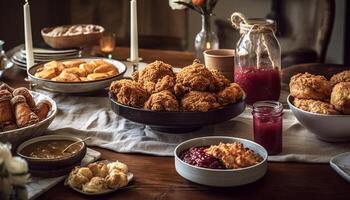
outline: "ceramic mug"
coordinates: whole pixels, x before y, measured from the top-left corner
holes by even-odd
[[[209,68],[213,68],[218,70],[219,71],[227,78],[231,81],[233,81],[234,66],[234,62],[235,50],[233,49],[212,49],[204,51],[204,55],[205,65]]]

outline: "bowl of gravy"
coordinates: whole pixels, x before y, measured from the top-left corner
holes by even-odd
[[[81,141],[81,139],[76,137],[60,135],[48,135],[44,136],[38,137],[28,140],[17,147],[17,154],[28,162],[29,171],[34,175],[39,176],[50,177],[62,175],[69,172],[73,167],[80,164],[86,153],[86,144],[82,142],[72,145],[67,151],[63,152],[64,149],[74,142]]]

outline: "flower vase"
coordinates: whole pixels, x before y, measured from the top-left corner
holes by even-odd
[[[202,28],[200,32],[196,35],[194,44],[195,46],[196,57],[203,63],[204,63],[204,57],[203,52],[208,49],[218,49],[219,47],[219,41],[217,35],[211,28],[211,16],[206,14],[202,14],[201,16],[202,20]]]

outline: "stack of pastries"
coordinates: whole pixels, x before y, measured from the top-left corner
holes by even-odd
[[[161,61],[156,61],[149,64],[141,71],[133,73],[132,80],[126,79],[112,82],[110,86],[110,91],[119,103],[133,107],[142,108],[157,111],[193,111],[206,112],[212,109],[219,108],[228,104],[234,103],[240,100],[243,96],[244,92],[238,84],[232,83],[216,70],[207,68],[196,59],[192,64],[183,68],[180,72],[175,73],[172,66]]]
[[[52,107],[51,103],[47,100],[43,100],[37,103],[34,100],[31,94],[26,88],[22,87],[15,89],[11,87],[4,83],[0,83],[0,131],[7,131],[28,126],[37,123],[42,120],[46,118],[48,114]]]
[[[96,80],[105,79],[119,74],[119,72],[115,65],[112,64],[101,59],[97,59],[90,62],[86,62],[82,60],[71,60],[62,62],[56,61],[52,61],[45,64],[42,67],[38,68],[34,75],[35,77],[54,81],[65,82],[73,82],[92,81]]]
[[[87,167],[75,167],[69,175],[68,179],[68,183],[71,187],[76,188],[85,192],[90,193],[100,193],[105,191],[109,189],[117,189],[121,187],[126,186],[128,183],[127,175],[128,171],[128,166],[123,163],[118,161],[112,162],[107,163],[101,162],[90,163]]]
[[[299,108],[306,111],[315,113],[332,115],[345,114],[350,114],[350,70],[347,70],[334,75],[328,80],[323,76],[318,75],[314,75],[307,73],[300,73],[292,77],[290,83],[290,93],[294,98],[294,105]]]

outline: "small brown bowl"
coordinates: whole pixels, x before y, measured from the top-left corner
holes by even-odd
[[[41,141],[62,140],[67,140],[72,141],[72,143],[77,141],[81,141],[81,139],[76,137],[61,135],[48,135],[44,136],[38,137],[28,140],[17,147],[16,153],[21,157],[27,161],[30,173],[34,176],[47,177],[52,177],[61,176],[69,173],[75,166],[79,165],[86,154],[86,145],[83,141],[81,147],[77,152],[70,155],[59,158],[48,159],[42,158],[36,158],[23,155],[21,151],[27,146],[34,143]]]
[[[41,30],[41,34],[46,44],[53,48],[63,49],[64,48],[77,48],[85,46],[90,46],[96,44],[98,44],[100,39],[102,35],[105,30],[102,26],[97,25],[93,25],[95,26],[101,31],[97,32],[93,32],[88,34],[83,34],[67,36],[51,36],[47,34],[53,30],[53,29],[58,27],[49,27],[44,28]],[[65,25],[63,26],[58,26],[60,27],[71,26],[73,25]],[[83,24],[78,24],[81,25],[85,25]]]

